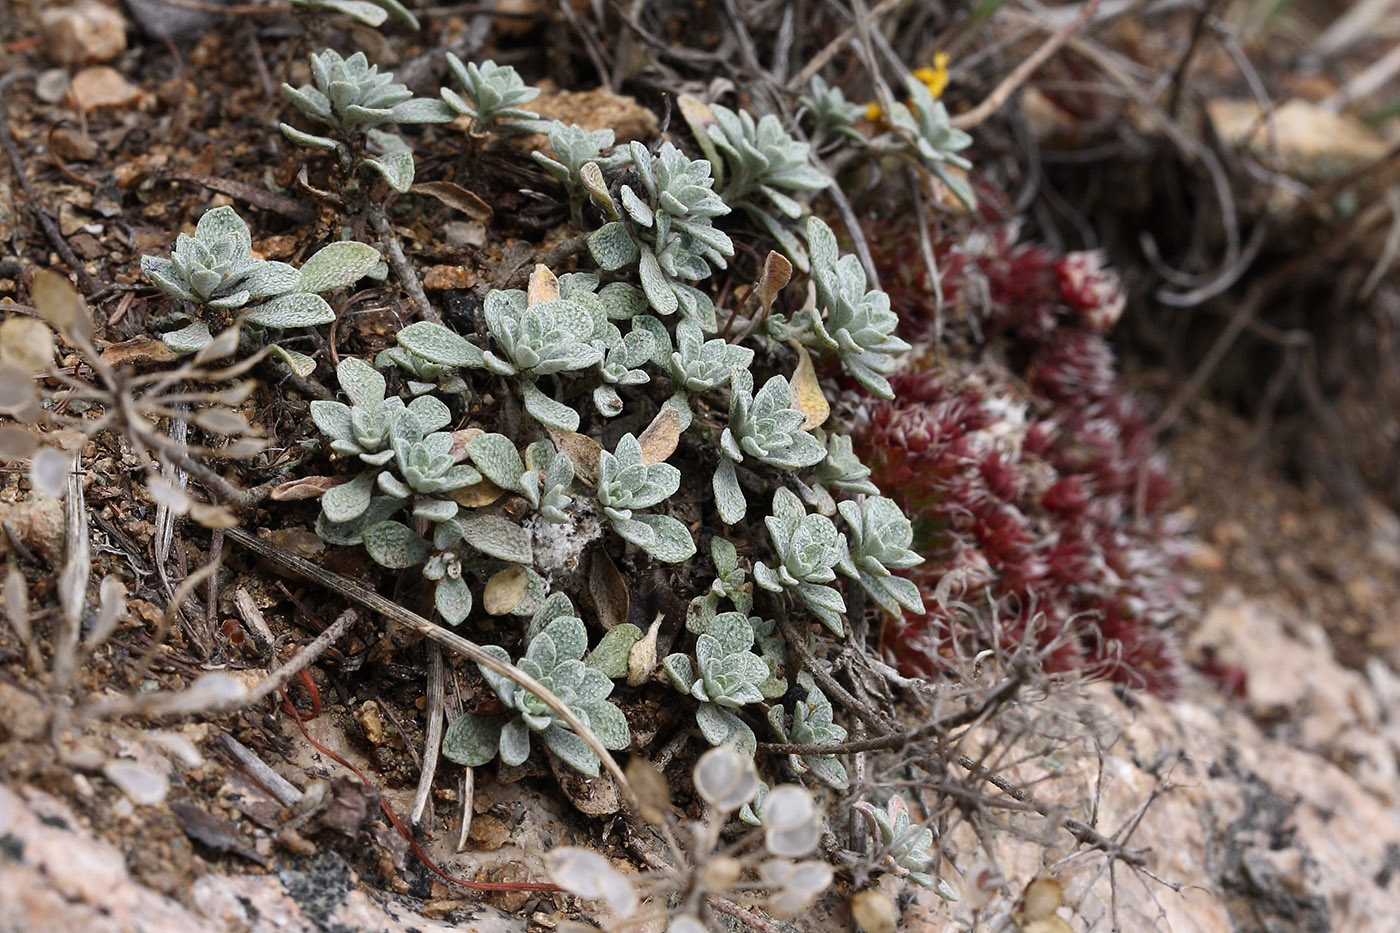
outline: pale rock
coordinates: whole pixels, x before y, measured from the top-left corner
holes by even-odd
[[[40,22],[48,55],[55,62],[66,67],[78,67],[111,61],[126,49],[126,20],[117,10],[95,0],[81,0],[76,4],[46,9],[40,13]]]
[[[51,68],[40,72],[35,80],[36,97],[43,102],[49,104],[57,104],[63,99],[67,92],[71,80],[67,70],[60,68]]]
[[[130,82],[117,71],[109,66],[92,66],[82,70],[74,76],[68,90],[69,96],[80,109],[86,111],[108,108],[123,108],[141,104],[148,96],[145,91]]]

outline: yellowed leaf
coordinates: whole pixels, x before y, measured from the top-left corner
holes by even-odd
[[[513,565],[492,576],[486,583],[483,594],[483,605],[487,613],[494,616],[500,616],[511,612],[518,606],[525,596],[528,588],[528,575],[521,565]]]
[[[1049,876],[1039,876],[1032,880],[1025,889],[1017,915],[1027,921],[1040,921],[1049,918],[1061,906],[1062,896],[1062,886],[1056,878]]]
[[[618,216],[618,212],[614,201],[609,191],[600,167],[595,162],[588,162],[581,167],[579,172],[580,182],[593,199],[609,213],[615,220]]]
[[[801,412],[805,419],[802,426],[804,430],[810,430],[823,424],[830,414],[830,406],[823,393],[816,375],[810,356],[805,347],[796,345],[799,358],[798,365],[791,381],[792,407]]]
[[[504,494],[504,490],[497,486],[488,479],[483,478],[480,482],[475,484],[452,491],[449,495],[459,505],[466,508],[479,508],[492,504]]]
[[[639,438],[642,451],[641,461],[645,466],[666,461],[675,450],[679,442],[681,419],[677,410],[669,406],[663,406]]]
[[[101,361],[112,367],[153,363],[165,363],[178,359],[179,355],[161,340],[147,336],[138,336],[128,340],[109,345],[102,352],[100,356]]]
[[[558,278],[544,264],[537,264],[530,276],[527,288],[527,304],[531,306],[558,300],[560,292]]]

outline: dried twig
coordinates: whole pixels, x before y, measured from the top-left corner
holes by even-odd
[[[288,661],[271,673],[243,696],[211,709],[212,713],[225,713],[253,706],[283,689],[288,682],[322,657],[345,633],[360,618],[354,609],[347,609],[315,639],[300,650]]]
[[[381,206],[376,205],[369,208],[368,215],[372,227],[383,241],[389,262],[402,286],[409,295],[415,306],[421,319],[434,323],[441,324],[442,318],[429,302],[416,272],[406,257],[397,234],[393,229]]]

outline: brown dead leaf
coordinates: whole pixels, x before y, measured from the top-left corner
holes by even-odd
[[[599,455],[602,448],[593,438],[574,432],[561,432],[551,428],[546,428],[557,449],[563,451],[572,461],[578,481],[588,488],[595,488],[597,484]]]
[[[778,292],[790,282],[793,270],[791,262],[775,251],[769,251],[760,278],[753,290],[762,305],[765,314],[768,312]]]
[[[809,430],[818,427],[825,422],[830,413],[830,406],[823,393],[815,372],[809,353],[804,346],[795,344],[799,359],[798,364],[791,381],[792,407],[804,414],[803,430]]]
[[[473,192],[453,182],[447,181],[432,181],[413,184],[409,193],[430,196],[447,206],[483,223],[491,223],[493,211],[490,205]]]
[[[681,431],[681,419],[677,410],[669,406],[663,406],[639,438],[642,451],[642,464],[647,465],[663,462],[674,452],[678,444]]]
[[[591,551],[589,574],[589,593],[593,601],[595,611],[603,628],[609,630],[626,621],[630,611],[630,589],[625,579],[605,550],[598,548]]]
[[[300,501],[318,498],[337,483],[334,477],[326,476],[308,476],[281,484],[273,489],[269,496],[275,501]]]

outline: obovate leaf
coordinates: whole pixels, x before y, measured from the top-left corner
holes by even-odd
[[[364,163],[382,175],[391,188],[401,193],[407,192],[412,185],[415,171],[412,153],[406,149],[389,151],[375,158],[367,158]]]
[[[397,338],[399,344],[413,353],[433,363],[441,365],[464,367],[484,367],[482,351],[464,338],[443,326],[432,322],[421,321],[411,324],[399,331]]]
[[[161,339],[171,350],[182,355],[196,352],[211,343],[213,337],[206,322],[196,322],[184,328],[166,333],[161,335]]]
[[[514,563],[529,565],[533,563],[533,552],[529,535],[524,529],[501,516],[492,514],[473,514],[460,519],[463,538],[470,546],[486,555]]]
[[[316,363],[314,358],[286,348],[278,344],[272,344],[269,349],[274,355],[283,360],[296,375],[305,378],[310,376],[315,371]]]
[[[365,548],[375,562],[389,569],[402,569],[423,563],[431,553],[429,543],[406,526],[396,521],[383,521],[367,527],[364,531],[362,540]]]
[[[316,294],[300,292],[278,296],[255,308],[247,314],[245,321],[262,326],[280,329],[317,326],[333,322],[336,314],[327,301]]]
[[[379,252],[368,244],[351,241],[340,241],[328,245],[310,257],[301,267],[299,287],[303,292],[318,293],[348,287],[367,275],[382,260]]]
[[[453,720],[444,733],[441,750],[443,756],[456,763],[471,767],[483,765],[495,758],[500,747],[501,725],[499,718],[479,716],[468,713]]]

